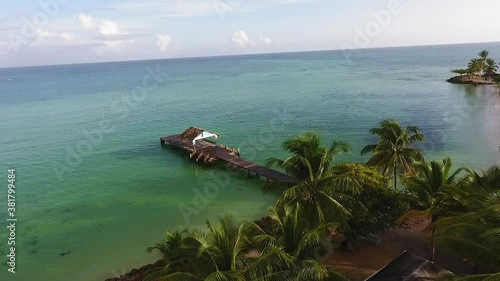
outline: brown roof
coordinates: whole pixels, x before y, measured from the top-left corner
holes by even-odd
[[[387,265],[364,281],[414,281],[437,280],[438,275],[446,273],[449,274],[451,272],[427,260],[408,251],[404,251]]]
[[[183,141],[191,141],[199,135],[204,131],[207,131],[203,129],[198,127],[190,127],[190,128],[186,130],[180,135],[180,139]],[[219,136],[220,134],[214,132],[210,132]]]

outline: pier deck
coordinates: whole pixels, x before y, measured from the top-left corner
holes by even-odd
[[[239,150],[215,143],[204,139],[198,140],[193,144],[192,140],[183,138],[183,134],[175,134],[177,135],[168,136],[160,138],[161,146],[168,145],[182,149],[190,154],[190,158],[206,164],[222,161],[239,168],[248,171],[248,173],[260,176],[266,178],[267,180],[279,182],[295,182],[294,178],[290,176],[280,172],[252,162],[245,159],[239,156]]]

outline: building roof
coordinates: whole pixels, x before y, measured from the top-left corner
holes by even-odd
[[[444,269],[430,261],[407,251],[404,251],[387,265],[364,281],[425,281],[434,280],[440,273],[450,273],[449,271]]]
[[[220,136],[220,134],[213,132],[208,131],[204,129],[197,127],[190,127],[190,128],[186,130],[180,135],[180,139],[185,142],[192,142],[197,138],[205,133],[207,136],[211,136],[214,135],[218,137]]]

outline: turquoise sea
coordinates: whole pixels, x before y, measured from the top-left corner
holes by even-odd
[[[363,161],[368,158],[359,156],[361,148],[375,139],[367,132],[383,119],[396,118],[404,124],[418,125],[429,139],[422,146],[429,160],[451,156],[456,166],[465,165],[479,170],[500,163],[500,96],[495,88],[454,85],[446,82],[451,69],[463,66],[482,49],[489,49],[492,57],[500,61],[500,43],[373,49],[351,53],[348,59],[342,51],[335,51],[89,64],[0,69],[0,220],[3,226],[0,235],[0,279],[16,281],[98,281],[126,273],[132,268],[156,260],[157,256],[146,253],[147,247],[162,239],[165,230],[187,223],[191,226],[202,225],[206,218],[214,219],[231,210],[246,219],[258,219],[277,195],[261,193],[262,181],[243,174],[230,174],[223,168],[205,169],[189,162],[185,154],[160,147],[159,137],[181,132],[189,126],[199,126],[222,133],[221,142],[241,149],[242,155],[259,163],[272,156],[285,157],[279,145],[286,139],[309,130],[321,132],[326,141],[341,140],[349,142],[353,148],[352,154],[339,157],[337,161]],[[16,274],[7,273],[7,222],[7,168],[16,168]],[[205,201],[199,194],[210,195]]]

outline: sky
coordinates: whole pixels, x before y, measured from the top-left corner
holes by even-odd
[[[322,50],[485,42],[500,42],[500,1],[495,0],[274,0],[38,0],[0,1],[0,67],[5,67],[169,58]]]

